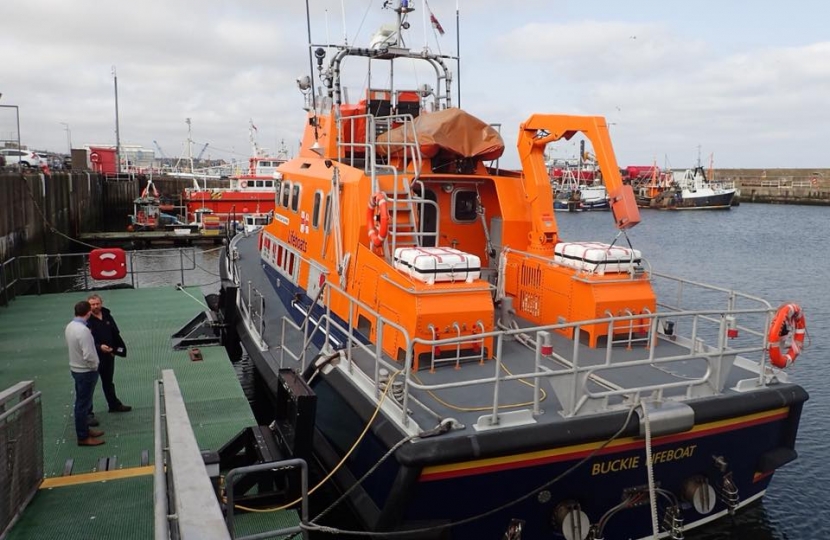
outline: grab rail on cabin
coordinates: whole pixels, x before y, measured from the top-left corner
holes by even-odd
[[[418,196],[412,186],[421,184],[420,177],[423,161],[417,134],[414,128],[414,117],[410,114],[401,114],[386,116],[376,116],[369,114],[339,116],[338,133],[343,134],[338,140],[338,160],[353,167],[361,166],[371,180],[371,193],[382,191],[391,199],[389,242],[385,244],[387,260],[395,251],[401,238],[411,239],[409,243],[419,246],[424,245],[423,238],[432,237],[437,242],[439,230],[424,232],[419,224],[423,224],[426,205],[432,205],[438,211],[438,204],[425,198],[423,188]],[[377,142],[378,134],[387,132],[393,128],[401,129],[402,142]],[[398,214],[404,211],[401,205],[408,207],[405,230],[398,230],[402,224]],[[388,165],[393,151],[400,156],[400,167]],[[380,176],[391,176],[392,186],[382,185]],[[378,147],[383,148],[385,157],[378,156]],[[340,129],[344,124],[346,129]]]

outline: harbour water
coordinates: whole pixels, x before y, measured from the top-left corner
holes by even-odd
[[[827,465],[827,425],[830,414],[830,375],[828,336],[830,332],[830,268],[823,250],[827,243],[829,213],[826,208],[788,205],[744,204],[728,211],[673,211],[641,210],[642,222],[627,234],[633,246],[640,251],[656,271],[677,275],[761,296],[774,305],[794,301],[801,305],[807,316],[809,345],[788,372],[792,380],[802,385],[810,393],[810,399],[805,405],[798,436],[798,460],[785,466],[776,473],[762,504],[730,520],[723,520],[687,535],[686,539],[703,540],[814,540],[830,538],[830,525],[824,513],[829,499],[830,469]],[[556,213],[561,236],[568,241],[613,241],[616,231],[608,212]]]
[[[811,397],[805,406],[797,444],[799,459],[777,472],[763,502],[735,516],[687,534],[685,538],[695,540],[808,540],[830,538],[830,525],[824,516],[830,482],[830,469],[826,465],[825,427],[830,414],[830,387],[823,383],[830,380],[829,349],[826,336],[830,334],[830,289],[827,285],[830,273],[821,250],[826,243],[828,209],[820,207],[781,205],[743,204],[729,211],[668,211],[642,210],[642,223],[627,233],[633,247],[639,250],[655,270],[738,290],[765,298],[775,305],[795,300],[804,308],[808,322],[809,346],[789,371],[791,378],[806,388]],[[613,241],[616,233],[610,213],[606,212],[556,213],[561,237],[567,241]],[[184,279],[186,285],[202,285],[203,293],[218,291],[218,250],[195,250],[192,264]],[[138,287],[181,282],[177,270],[171,272],[169,258],[158,257],[154,267],[152,252],[145,252],[137,264],[148,271],[140,276]],[[243,388],[255,404],[257,398],[251,394],[252,366],[243,360],[236,366]],[[626,245],[624,237],[616,240]]]

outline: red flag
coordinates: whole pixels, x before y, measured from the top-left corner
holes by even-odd
[[[437,30],[440,35],[444,35],[445,33],[444,29],[443,28],[437,19],[431,11],[430,14],[430,20],[433,27]]]

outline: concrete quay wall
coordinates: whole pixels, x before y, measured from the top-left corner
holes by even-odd
[[[715,169],[711,175],[715,181],[733,181],[740,192],[740,202],[751,202],[779,204],[830,205],[830,169]]]

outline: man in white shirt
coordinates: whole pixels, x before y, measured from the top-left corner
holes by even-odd
[[[91,313],[91,308],[88,301],[82,301],[75,304],[74,309],[74,317],[66,327],[65,334],[69,355],[69,367],[75,383],[75,399],[74,410],[75,428],[79,446],[98,446],[106,442],[98,438],[104,435],[103,431],[91,429],[88,424],[88,416],[92,409],[92,401],[94,390],[98,380],[98,367],[99,361],[93,337],[86,323]]]

